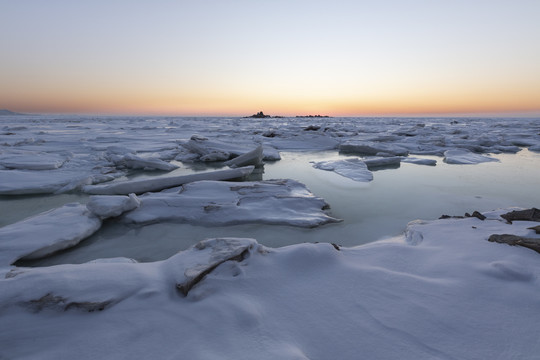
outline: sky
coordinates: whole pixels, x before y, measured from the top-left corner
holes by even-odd
[[[390,116],[431,115],[540,115],[540,0],[361,0],[305,1],[257,0],[139,1],[131,0],[83,1],[61,0],[0,0],[0,108],[27,113],[62,113],[244,116],[260,111],[274,115]]]

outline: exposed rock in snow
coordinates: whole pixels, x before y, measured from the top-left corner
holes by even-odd
[[[502,243],[514,246],[522,246],[530,249],[540,253],[540,239],[534,238],[530,238],[509,234],[494,234],[489,237],[488,241],[493,242]]]
[[[259,145],[258,147],[251,151],[225,162],[225,165],[230,166],[228,167],[234,168],[251,165],[258,166],[262,164],[263,154],[263,146]]]
[[[473,153],[468,150],[464,149],[451,149],[453,150],[448,150],[444,152],[444,157],[445,155],[444,161],[449,164],[476,164],[484,162],[500,161],[497,159],[486,156]]]
[[[47,256],[57,251],[71,247],[75,245],[95,232],[101,227],[101,220],[88,211],[85,205],[73,203],[51,210],[10,225],[0,228],[0,267],[11,264],[20,259],[34,259]]]
[[[531,221],[540,222],[540,210],[536,208],[530,208],[532,209],[519,210],[515,210],[502,215],[500,216],[510,223],[514,221]]]
[[[256,182],[245,182],[237,183],[217,181],[203,181],[193,182],[183,185],[180,192],[171,192],[149,193],[140,197],[141,203],[140,207],[124,215],[121,220],[128,223],[145,224],[165,221],[178,222],[186,222],[211,226],[250,223],[279,224],[306,227],[313,227],[328,223],[341,221],[325,214],[323,210],[329,207],[324,200],[315,196],[302,184],[296,181],[288,179]]]
[[[146,192],[157,191],[178,186],[195,181],[206,180],[226,180],[247,177],[253,170],[254,166],[241,167],[243,168],[221,170],[177,176],[172,176],[156,177],[148,179],[122,181],[99,185],[92,185],[84,186],[82,190],[86,193],[90,194],[107,195],[126,195],[132,193],[137,194],[141,194]]]
[[[365,162],[358,158],[346,158],[348,159],[336,160],[332,160],[317,162],[313,164],[313,167],[319,169],[329,171],[333,171],[340,175],[351,179],[355,181],[364,182],[368,182],[373,180],[373,175],[365,163]]]
[[[129,196],[99,195],[91,196],[89,201],[86,205],[88,209],[96,216],[102,219],[119,216],[125,212],[130,211],[136,208],[140,205],[140,201],[135,194],[129,194]]]

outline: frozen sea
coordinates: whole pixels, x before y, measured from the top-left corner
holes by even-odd
[[[152,178],[188,174],[227,168],[222,161],[201,161],[188,156],[191,152],[182,147],[195,135],[214,141],[214,148],[248,150],[257,144],[280,154],[281,160],[265,160],[263,165],[251,179],[258,180],[281,179],[295,179],[306,185],[312,193],[324,199],[330,206],[329,214],[344,221],[312,228],[255,223],[223,226],[207,224],[202,225],[167,221],[139,226],[111,220],[105,222],[100,230],[76,247],[46,258],[23,263],[32,266],[86,262],[94,259],[112,257],[126,257],[145,262],[165,259],[203,239],[217,237],[250,237],[267,246],[276,247],[307,242],[331,242],[345,246],[353,246],[399,235],[404,231],[408,222],[417,219],[435,219],[444,214],[459,215],[476,210],[489,210],[505,207],[531,207],[539,204],[540,154],[527,148],[537,149],[540,143],[540,119],[390,118],[299,118],[255,119],[233,118],[123,117],[21,116],[0,118],[0,164],[7,168],[0,173],[0,184],[9,181],[10,163],[19,160],[18,171],[26,171],[25,177],[35,177],[35,182],[21,190],[40,186],[40,175],[54,173],[65,176],[42,179],[48,183],[64,183],[93,175],[96,168],[120,178],[115,180]],[[359,157],[365,159],[377,157],[373,153],[340,151],[340,145],[349,142],[379,144],[393,151],[391,146],[408,149],[409,157],[436,161],[436,166],[420,165],[403,161],[398,165],[373,168],[373,181],[358,182],[333,172],[314,168],[313,163]],[[69,191],[45,190],[40,194],[0,194],[0,226],[11,224],[33,215],[73,202],[87,203],[89,196],[75,187]],[[106,150],[111,148],[119,148],[116,153],[129,152],[146,157],[161,159],[179,167],[170,171],[115,168]],[[450,164],[445,161],[444,151],[455,148],[471,150],[472,154],[483,153],[497,160],[472,164]],[[41,156],[56,156],[66,163],[51,170],[33,169],[27,158],[39,162]]]
[[[61,116],[1,116],[0,121],[0,359],[331,359],[539,359],[540,209],[540,186],[540,119],[462,118],[216,118]],[[496,242],[509,237],[517,246]]]

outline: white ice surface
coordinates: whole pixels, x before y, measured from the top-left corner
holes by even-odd
[[[0,228],[0,266],[5,266],[12,263],[21,258],[32,259],[43,257],[60,250],[74,246],[98,230],[101,226],[101,220],[88,210],[84,204],[72,203],[56,209],[51,210],[19,222]]]
[[[113,195],[99,195],[91,196],[89,201],[86,205],[88,210],[89,210],[96,216],[102,219],[119,216],[125,212],[130,211],[136,208],[140,205],[140,201],[135,194],[129,194],[129,196]]]
[[[138,208],[124,215],[121,220],[128,223],[147,224],[167,221],[216,226],[251,223],[275,224],[308,227],[313,227],[328,223],[340,221],[329,216],[322,209],[328,207],[324,200],[315,196],[302,184],[296,181],[288,179],[286,180],[271,180],[259,182],[247,182],[201,181],[193,182],[183,185],[179,191],[165,191],[157,193],[148,193],[139,197],[141,204]]]
[[[473,153],[471,151],[464,149],[452,149],[444,152],[444,157],[445,155],[444,161],[449,164],[476,164],[484,162],[498,161],[497,159],[482,155]]]
[[[169,176],[155,177],[147,179],[121,181],[98,185],[87,185],[82,188],[83,192],[90,194],[113,195],[126,195],[131,193],[140,194],[152,191],[159,191],[165,189],[174,187],[194,181],[207,180],[224,180],[244,177],[250,174],[254,168],[253,166],[240,167],[242,168],[221,170],[177,176]]]
[[[373,180],[373,176],[372,171],[368,170],[367,166],[364,161],[358,158],[347,158],[348,159],[322,161],[313,163],[313,167],[319,169],[328,171],[332,171],[338,174],[351,179],[355,181],[364,182],[368,182]]]
[[[536,359],[540,351],[537,314],[540,310],[538,291],[540,284],[540,254],[529,249],[487,242],[489,234],[506,233],[539,238],[528,227],[538,223],[515,221],[511,226],[497,216],[503,211],[488,213],[485,222],[475,218],[411,222],[405,237],[337,250],[329,244],[300,244],[277,249],[266,248],[249,239],[218,239],[208,240],[167,260],[153,263],[104,262],[41,268],[3,268],[0,280],[0,340],[2,357],[18,359],[115,359],[119,358],[254,359],[416,359]]]

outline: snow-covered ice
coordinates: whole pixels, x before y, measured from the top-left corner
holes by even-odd
[[[141,204],[138,208],[125,214],[121,219],[125,222],[139,224],[145,224],[168,221],[218,226],[248,223],[279,224],[306,227],[313,227],[328,223],[341,221],[326,214],[323,210],[328,208],[328,204],[321,198],[315,196],[302,184],[296,181],[288,179],[286,180],[271,180],[259,182],[244,182],[240,183],[217,181],[203,181],[193,182],[183,185],[178,191],[165,191],[157,193],[148,193],[139,197]]]
[[[101,227],[101,220],[90,211],[83,204],[73,203],[46,212],[16,223],[0,228],[0,267],[8,265],[22,258],[31,259],[43,257],[58,251],[75,245],[95,232]]]
[[[499,161],[496,159],[491,157],[478,154],[475,154],[468,150],[464,149],[452,149],[444,152],[444,162],[451,164],[476,164],[484,162]]]
[[[540,150],[540,119],[277,118],[273,119],[142,117],[9,116],[0,118],[0,208],[2,216],[22,210],[17,204],[25,204],[28,215],[0,228],[0,359],[224,358],[233,359],[379,359],[536,359],[540,351],[538,332],[540,254],[528,248],[490,242],[490,236],[507,234],[538,240],[533,221],[506,222],[500,215],[512,209],[483,212],[485,221],[475,217],[412,221],[401,235],[359,246],[340,247],[340,243],[360,244],[364,235],[352,222],[374,222],[385,228],[392,222],[383,212],[385,202],[412,214],[427,193],[439,190],[450,208],[465,198],[468,204],[486,203],[481,195],[458,192],[470,187],[466,174],[484,172],[488,179],[500,174],[498,166],[522,159],[508,187],[517,188],[531,202],[539,201],[536,187],[520,180],[538,173],[538,154],[530,152]],[[295,245],[277,248],[261,245],[256,238],[224,235],[200,241],[194,246],[158,262],[120,254],[83,263],[31,268],[13,265],[67,248],[118,224],[131,230],[120,235],[134,241],[138,232],[148,228],[148,243],[166,234],[181,237],[180,228],[166,228],[164,224],[186,223],[200,229],[256,231],[261,227],[274,240],[304,232]],[[374,179],[369,168],[397,167],[401,163],[433,165],[444,158],[436,167],[403,166],[362,185],[317,169],[329,170],[361,182]],[[410,192],[415,199],[383,194],[389,181],[413,184],[400,192]],[[426,185],[423,177],[441,169],[441,179],[455,169],[463,175],[447,182]],[[298,156],[297,163],[285,163],[280,156],[307,150],[327,153],[326,157]],[[524,202],[522,197],[483,192],[510,207]],[[283,180],[272,180],[266,176],[278,167],[284,172]],[[303,181],[312,189],[294,179],[298,167],[308,172]],[[256,165],[262,181],[244,179]],[[346,159],[339,153],[352,153],[363,158]],[[29,205],[48,209],[42,213],[28,209]],[[82,202],[62,205],[74,196]],[[325,243],[297,243],[319,240],[322,232]],[[335,192],[339,201],[324,201]],[[72,251],[82,251],[94,238]],[[232,178],[244,178],[237,182],[217,181]],[[429,212],[426,218],[434,219],[441,215]],[[376,197],[365,196],[377,189]],[[410,178],[398,178],[401,171]],[[250,166],[230,169],[225,166]]]
[[[99,185],[88,185],[83,187],[84,192],[90,194],[115,195],[126,195],[131,193],[140,194],[152,191],[157,191],[178,186],[195,181],[208,180],[223,180],[247,177],[254,170],[253,166],[240,167],[242,168],[220,170],[186,175],[155,177],[147,179],[121,181]]]
[[[373,180],[373,174],[368,168],[365,162],[358,158],[346,158],[348,159],[336,160],[331,160],[316,162],[313,165],[315,168],[328,171],[333,171],[338,174],[351,179],[355,181],[364,182],[368,182]]]
[[[403,237],[352,248],[342,248],[328,244],[302,244],[276,249],[266,248],[249,239],[217,239],[207,240],[164,261],[149,263],[133,263],[126,260],[39,268],[4,268],[0,284],[0,301],[2,356],[9,358],[143,358],[208,358],[263,359],[334,358],[353,359],[358,357],[392,359],[471,359],[504,358],[535,359],[539,351],[537,314],[540,309],[537,293],[540,275],[539,254],[529,249],[488,242],[487,238],[495,232],[539,237],[528,230],[532,222],[505,223],[498,212],[487,213],[484,221],[474,218],[413,222]]]

